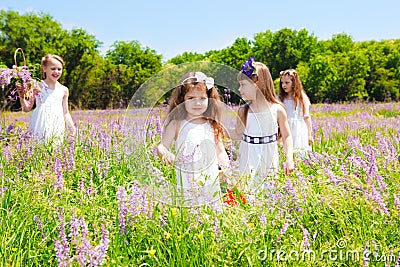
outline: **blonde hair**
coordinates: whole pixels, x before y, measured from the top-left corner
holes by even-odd
[[[50,59],[54,59],[60,62],[62,64],[63,68],[65,64],[63,59],[60,56],[52,54],[48,54],[46,55],[42,58],[41,65],[43,66],[47,66],[48,62],[49,64]]]
[[[52,54],[48,54],[43,57],[42,58],[41,62],[42,70],[42,79],[46,79],[46,74],[43,70],[43,67],[46,67],[47,65],[50,61],[52,59],[59,61],[62,65],[63,69],[64,67],[64,61],[60,56]]]

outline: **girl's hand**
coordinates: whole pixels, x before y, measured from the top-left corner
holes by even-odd
[[[292,161],[286,161],[286,163],[284,165],[284,171],[285,175],[287,175],[293,172],[294,168],[294,162]]]
[[[41,91],[40,87],[38,87],[34,86],[33,89],[33,96],[39,95],[39,94]]]
[[[22,87],[20,87],[20,88],[16,90],[18,94],[18,96],[22,99],[30,99],[32,97],[32,93],[30,91],[26,90]]]
[[[166,165],[172,164],[175,160],[175,155],[170,152],[171,151],[165,150],[163,156],[161,158],[161,162]]]
[[[230,176],[232,175],[232,171],[230,170],[228,166],[221,166],[220,164],[221,169],[219,171],[219,177],[220,183],[225,183],[223,182],[230,183]]]
[[[76,127],[75,126],[72,130],[71,128],[72,134],[73,136],[77,136],[77,134],[78,132]]]
[[[314,142],[314,140],[311,134],[308,138],[309,146],[312,146]]]

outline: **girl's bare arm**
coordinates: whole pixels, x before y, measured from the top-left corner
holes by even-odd
[[[294,170],[293,149],[293,141],[290,129],[288,122],[286,110],[281,106],[280,105],[277,111],[278,122],[282,138],[285,153],[286,157],[285,174],[288,174]]]
[[[303,98],[305,102],[304,105],[305,108],[304,113],[304,120],[306,124],[308,131],[308,136],[309,144],[311,147],[313,143],[312,126],[312,122],[310,112],[310,104],[311,106],[309,99],[305,93],[303,93]]]
[[[73,122],[72,117],[69,111],[68,106],[68,102],[69,92],[67,87],[64,87],[64,95],[62,103],[64,116],[64,119],[67,126],[75,136],[76,133],[76,128]]]
[[[172,121],[166,126],[162,135],[160,143],[157,146],[157,153],[158,157],[160,157],[163,164],[170,164],[174,162],[175,160],[175,155],[173,154],[169,151],[169,147],[170,147],[175,138],[176,129],[177,125],[177,121],[173,120],[175,121]]]

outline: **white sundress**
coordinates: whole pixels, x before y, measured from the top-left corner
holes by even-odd
[[[308,130],[307,126],[305,122],[301,104],[299,102],[295,108],[293,99],[288,97],[284,99],[284,103],[287,113],[288,117],[288,121],[292,136],[293,140],[293,152],[302,155],[306,153],[307,151],[311,151],[311,147],[309,144],[308,134]]]
[[[279,165],[279,158],[277,141],[278,129],[277,116],[278,104],[272,104],[267,112],[253,113],[249,112],[247,116],[246,127],[244,131],[242,140],[239,146],[239,169],[242,175],[250,175],[249,180],[247,183],[248,188],[251,192],[255,192],[261,189],[268,187],[266,184],[268,180],[268,177],[277,173]]]
[[[184,205],[200,205],[209,204],[217,208],[220,208],[221,193],[219,179],[218,163],[214,135],[214,130],[208,121],[202,124],[195,124],[183,119],[181,122],[179,133],[175,145],[175,149],[177,153],[175,169],[176,169],[177,184],[177,188],[179,192],[183,193],[182,199],[184,200]]]
[[[34,136],[38,141],[39,143],[43,143],[49,141],[61,142],[65,132],[65,122],[63,109],[62,105],[62,101],[64,96],[64,86],[57,82],[54,90],[43,88],[40,93],[36,97],[36,107],[34,110],[30,119],[30,128],[32,131]]]

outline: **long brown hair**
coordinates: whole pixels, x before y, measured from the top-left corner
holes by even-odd
[[[292,96],[294,103],[295,108],[296,108],[298,103],[300,103],[302,110],[304,116],[305,108],[305,102],[304,95],[306,95],[304,90],[300,79],[298,74],[297,73],[294,69],[289,69],[284,71],[283,70],[280,74],[279,91],[279,98],[283,103],[284,99],[288,96],[288,93],[283,90],[282,85],[282,77],[286,77],[286,76],[290,78],[292,82]]]
[[[251,80],[258,88],[261,92],[265,98],[267,102],[272,103],[281,104],[277,98],[275,93],[274,84],[272,77],[268,68],[266,65],[260,62],[255,62],[256,73],[250,78],[240,71],[237,77],[238,81],[247,80]],[[247,120],[247,116],[249,109],[249,104],[245,103],[240,109],[239,107],[238,115],[244,125],[246,125]]]
[[[205,83],[201,82],[197,82],[195,78],[195,72],[187,72],[181,79],[178,86],[174,90],[169,100],[169,108],[167,120],[164,125],[167,126],[171,121],[175,120],[179,121],[184,120],[187,116],[187,112],[183,103],[185,102],[185,96],[191,89],[203,90],[207,92],[208,100],[208,105],[207,109],[203,114],[205,119],[209,121],[214,130],[215,135],[218,137],[224,137],[224,133],[223,128],[221,124],[221,110],[220,105],[221,101],[221,97],[218,92],[214,85],[211,89],[207,89]],[[194,77],[192,81],[190,77]]]

